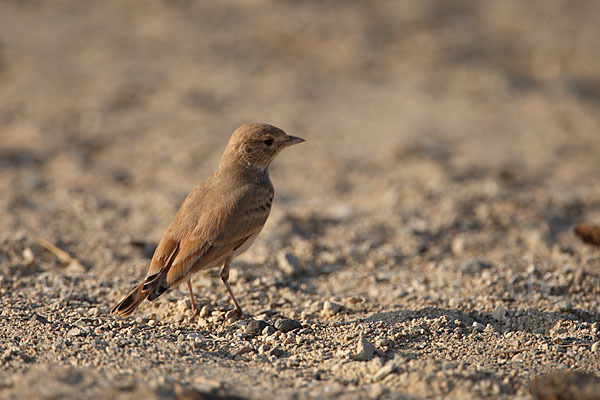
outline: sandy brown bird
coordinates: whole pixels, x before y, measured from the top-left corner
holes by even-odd
[[[111,310],[112,315],[128,316],[146,299],[153,301],[168,290],[186,281],[195,318],[198,313],[192,292],[191,279],[195,272],[222,265],[220,276],[240,316],[242,311],[228,283],[229,269],[232,259],[249,248],[262,229],[270,213],[274,192],[269,176],[268,169],[275,156],[284,148],[304,141],[304,139],[289,135],[280,129],[266,124],[246,124],[235,130],[228,143],[216,172],[194,188],[184,201],[158,245],[153,257],[145,279]]]

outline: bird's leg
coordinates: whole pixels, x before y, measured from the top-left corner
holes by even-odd
[[[190,297],[193,313],[191,320],[192,321],[198,316],[199,312],[195,302],[191,284],[191,280],[189,280],[188,279],[187,284],[189,291]]]
[[[238,315],[238,317],[242,317],[243,313],[241,308],[238,303],[231,289],[228,281],[229,277],[229,264],[230,260],[227,260],[224,264],[221,270],[220,275],[221,278],[226,287],[227,290],[234,304],[236,312]]]

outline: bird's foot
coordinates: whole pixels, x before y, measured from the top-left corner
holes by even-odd
[[[194,309],[192,314],[189,320],[189,322],[194,322],[197,318],[200,313],[200,310],[196,309]]]

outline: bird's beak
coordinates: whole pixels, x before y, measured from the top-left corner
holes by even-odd
[[[305,139],[296,136],[288,135],[287,134],[286,138],[283,143],[284,147],[287,147],[296,144],[300,143],[305,142]]]

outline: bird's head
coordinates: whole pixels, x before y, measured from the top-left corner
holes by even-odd
[[[271,125],[265,124],[245,124],[235,130],[228,143],[225,151],[221,160],[221,167],[234,163],[241,162],[255,168],[266,171],[274,158],[283,148],[306,141],[299,137],[288,135],[282,130]]]

